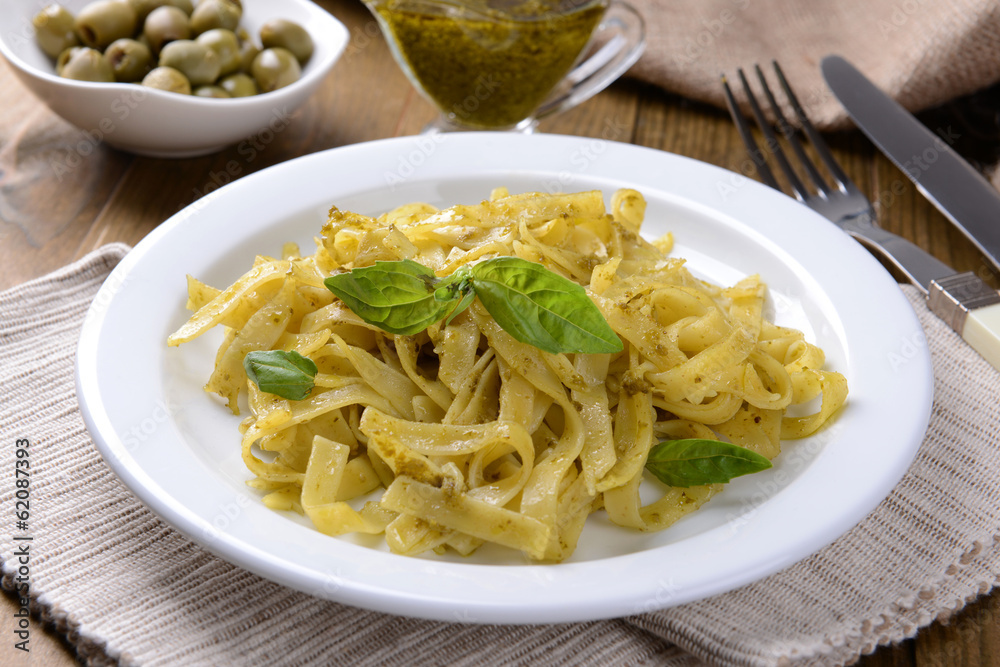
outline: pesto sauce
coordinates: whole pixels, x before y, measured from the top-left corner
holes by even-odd
[[[477,128],[504,128],[513,126],[529,116],[543,101],[571,68],[586,45],[606,8],[605,3],[593,3],[561,13],[559,5],[552,0],[531,0],[514,4],[508,1],[502,11],[468,2],[453,5],[409,4],[404,0],[388,0],[374,5],[398,55],[409,67],[411,77],[429,98],[454,122]],[[454,7],[474,9],[461,17]]]

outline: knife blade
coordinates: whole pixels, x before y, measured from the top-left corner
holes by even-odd
[[[843,57],[833,55],[822,59],[821,70],[827,84],[855,123],[884,154],[915,183],[920,192],[940,210],[980,251],[996,271],[1000,270],[1000,193],[977,171],[951,148],[943,139],[920,123],[912,114],[876,86]]]
[[[994,270],[1000,271],[1000,193],[942,139],[922,125],[913,115],[877,87],[843,57],[833,55],[822,59],[821,71],[828,86],[856,124],[883,153],[915,183],[919,191],[930,201],[977,247]],[[988,286],[972,271],[931,280],[927,301],[929,308],[945,321],[990,363],[1000,370],[1000,293]]]

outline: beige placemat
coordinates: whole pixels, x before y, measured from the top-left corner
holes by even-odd
[[[74,393],[73,368],[78,331],[97,289],[128,248],[111,244],[56,273],[0,294],[0,466],[4,471],[0,495],[3,586],[17,585],[14,536],[30,535],[30,596],[32,609],[67,634],[83,659],[92,664],[182,665],[433,665],[437,664],[590,665],[829,665],[846,663],[879,644],[910,636],[936,618],[946,617],[995,585],[1000,568],[1000,401],[1000,376],[925,309],[913,288],[905,288],[927,331],[900,341],[900,361],[926,343],[934,360],[936,399],[926,441],[903,481],[865,521],[820,553],[756,584],[708,600],[624,619],[552,626],[488,626],[423,621],[365,611],[322,600],[277,585],[216,558],[157,519],[122,486],[97,453],[83,425]],[[27,530],[18,530],[13,520],[15,442],[19,438],[30,439],[31,518]],[[651,588],[651,599],[670,592]]]
[[[646,18],[648,34],[647,52],[632,71],[634,75],[691,98],[723,105],[720,74],[734,75],[736,69],[778,60],[814,122],[824,127],[845,125],[845,114],[822,81],[818,64],[825,55],[838,54],[848,58],[877,84],[911,110],[924,109],[1000,81],[1000,4],[993,0],[629,0]]]

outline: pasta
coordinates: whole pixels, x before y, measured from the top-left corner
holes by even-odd
[[[646,201],[634,189],[615,192],[607,213],[601,192],[511,195],[500,187],[483,203],[438,210],[426,204],[408,204],[375,218],[332,208],[311,256],[286,243],[280,258],[259,256],[246,274],[222,291],[188,277],[190,318],[167,342],[179,346],[220,324],[226,332],[205,390],[220,395],[236,415],[244,393],[250,413],[241,424],[243,458],[267,507],[303,513],[323,534],[381,533],[392,552],[410,555],[451,549],[465,556],[487,541],[518,550],[534,561],[560,561],[571,556],[589,514],[603,509],[614,524],[643,531],[663,530],[710,499],[723,484],[671,487],[658,483],[659,499],[643,505],[639,493],[649,450],[662,439],[719,438],[773,460],[783,439],[807,437],[829,420],[847,398],[845,377],[824,369],[824,353],[797,331],[776,325],[762,316],[767,288],[756,275],[723,289],[694,278],[681,259],[670,257],[671,237],[649,243],[640,236]],[[534,261],[581,285],[625,346],[618,354],[552,354],[514,340],[477,301],[447,324],[439,322],[414,335],[392,335],[358,317],[323,285],[327,275],[384,261],[415,260],[443,277],[468,264],[503,255]],[[259,350],[293,350],[316,363],[315,387],[303,401],[266,393],[248,379],[242,364],[248,352]],[[812,414],[791,413],[789,407],[818,405]]]

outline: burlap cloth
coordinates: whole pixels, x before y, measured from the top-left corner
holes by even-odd
[[[825,55],[838,54],[846,57],[877,84],[911,110],[921,110],[1000,81],[1000,4],[993,0],[629,0],[646,18],[648,39],[646,53],[632,71],[634,75],[691,98],[724,105],[719,75],[733,75],[737,69],[778,60],[813,121],[822,127],[844,126],[847,116],[823,83],[818,64]]]
[[[907,638],[935,619],[947,617],[997,582],[1000,560],[1000,375],[927,310],[913,288],[905,288],[924,326],[935,369],[935,405],[925,442],[904,480],[870,516],[835,543],[802,562],[753,585],[714,598],[653,613],[610,621],[546,626],[483,626],[423,621],[365,611],[322,600],[283,587],[222,561],[162,523],[120,483],[102,460],[83,425],[74,390],[74,351],[85,312],[100,285],[128,248],[117,243],[55,273],[0,294],[0,445],[2,532],[3,586],[13,587],[15,439],[31,439],[31,602],[33,610],[65,632],[86,662],[152,665],[287,665],[330,664],[387,665],[479,664],[668,665],[825,665],[846,663],[879,644]]]

